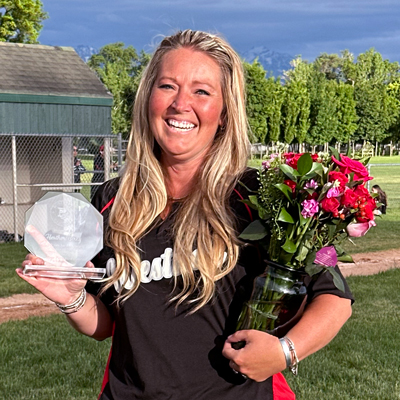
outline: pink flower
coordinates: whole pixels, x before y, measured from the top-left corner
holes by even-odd
[[[376,226],[376,224],[374,220],[367,221],[369,222],[353,223],[349,224],[346,229],[349,236],[352,237],[360,237],[365,235],[372,226]]]
[[[326,197],[329,198],[338,197],[341,193],[342,192],[339,187],[332,187],[332,188],[328,190]]]
[[[305,183],[304,189],[316,189],[318,187],[318,183],[313,179],[309,180],[311,181],[306,182],[306,185]]]
[[[365,182],[372,179],[369,175],[367,168],[360,162],[343,155],[341,155],[341,161],[337,160],[333,155],[332,160],[338,165],[342,173],[347,175],[354,172],[354,180],[356,181],[361,180]]]
[[[262,166],[264,169],[268,169],[270,166],[270,164],[271,160],[266,160],[262,161]]]
[[[327,246],[329,247],[324,247],[318,251],[317,250],[316,256],[314,262],[316,264],[323,265],[328,267],[332,267],[336,265],[338,261],[338,259],[336,251],[334,246]]]
[[[309,200],[304,200],[302,203],[303,209],[301,212],[304,218],[312,217],[313,215],[319,211],[319,206],[317,201],[313,199]]]

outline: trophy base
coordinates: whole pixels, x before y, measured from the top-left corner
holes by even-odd
[[[85,267],[79,268],[72,267],[74,268],[59,267],[40,265],[26,265],[23,271],[24,275],[31,276],[47,277],[51,278],[66,279],[79,279],[98,280],[103,278],[105,274],[106,270],[105,268],[89,268]]]

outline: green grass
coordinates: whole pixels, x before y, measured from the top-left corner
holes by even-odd
[[[110,339],[103,342],[97,342],[74,331],[68,324],[64,316],[60,315],[55,315],[48,317],[36,317],[21,321],[11,321],[0,325],[0,400],[26,400],[34,399],[47,400],[54,399],[58,400],[63,399],[73,400],[96,399],[101,387],[102,377],[105,367],[110,347]]]
[[[349,277],[347,280],[356,299],[353,309],[353,315],[334,340],[326,347],[303,361],[299,365],[299,376],[295,377],[285,372],[288,382],[297,395],[297,400],[351,400],[355,399],[366,400],[391,400],[400,399],[400,376],[398,363],[400,351],[400,332],[399,328],[400,312],[400,292],[398,286],[400,278],[400,270],[396,269],[368,277]]]
[[[24,248],[23,243],[5,243],[0,245],[0,297],[5,297],[21,293],[34,293],[38,292],[34,288],[18,277],[15,271],[16,268],[20,267],[22,262],[27,254],[27,250]]]
[[[400,269],[365,277],[349,277],[348,281],[356,300],[353,309],[353,315],[334,340],[322,350],[300,362],[298,377],[285,372],[290,385],[295,392],[298,400],[400,400],[400,375],[398,371],[398,360],[400,352],[400,292],[397,285],[400,280]],[[94,400],[98,394],[110,344],[109,340],[100,343],[76,333],[61,315],[55,315],[48,317],[33,317],[24,321],[12,321],[0,325],[0,398],[5,400],[50,399],[65,399]]]

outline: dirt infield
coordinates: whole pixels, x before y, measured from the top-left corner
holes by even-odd
[[[57,313],[58,309],[53,303],[40,294],[20,294],[5,298],[0,298],[0,324],[9,320],[21,320],[33,316],[44,316],[50,314]],[[391,269],[400,267],[400,249],[386,251],[356,254],[352,257],[356,263],[340,264],[341,270],[344,276],[359,275],[370,275]]]

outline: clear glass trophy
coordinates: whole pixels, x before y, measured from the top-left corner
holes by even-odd
[[[25,213],[25,224],[24,245],[30,252],[44,260],[44,265],[29,265],[24,268],[24,275],[68,279],[75,278],[95,280],[102,279],[105,273],[105,268],[91,268],[85,267],[86,262],[92,259],[103,247],[103,217],[81,193],[48,192]]]

